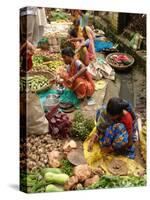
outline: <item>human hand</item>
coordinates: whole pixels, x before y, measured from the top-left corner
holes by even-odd
[[[102,147],[101,150],[105,153],[111,153],[113,150],[112,146],[108,146],[110,147]]]
[[[72,84],[74,82],[75,78],[73,77],[72,77],[66,81],[68,82],[66,83]]]

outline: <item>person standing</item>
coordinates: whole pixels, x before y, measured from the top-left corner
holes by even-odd
[[[28,41],[35,45],[37,43],[39,35],[38,23],[37,18],[37,12],[38,8],[34,7],[23,7],[25,8],[21,8],[20,13],[20,38],[21,36],[20,40],[21,44],[27,41]]]

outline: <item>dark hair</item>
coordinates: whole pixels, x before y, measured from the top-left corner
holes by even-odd
[[[63,55],[71,57],[74,57],[75,53],[71,47],[67,47],[63,49],[61,53]]]
[[[70,35],[71,36],[75,38],[77,38],[77,33],[75,29],[71,29],[69,33]]]
[[[120,115],[123,113],[123,110],[128,108],[129,104],[127,102],[122,99],[117,97],[114,97],[110,99],[107,105],[107,113],[111,115],[111,116]]]
[[[73,23],[76,27],[78,25],[79,27],[80,23],[80,20],[79,19],[75,19],[73,22]]]
[[[84,15],[87,11],[88,10],[82,10],[82,12]]]

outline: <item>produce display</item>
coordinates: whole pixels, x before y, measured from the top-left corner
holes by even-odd
[[[42,168],[48,168],[50,167],[49,158],[49,152],[52,152],[54,149],[60,152],[63,152],[63,149],[64,141],[59,139],[53,139],[49,133],[48,134],[35,136],[36,135],[32,135],[28,136],[27,137],[26,141],[23,141],[21,145],[20,152],[20,167],[22,170],[26,170],[26,166],[28,171],[33,172],[38,170]]]
[[[68,20],[68,15],[64,12],[52,12],[52,15],[51,20],[54,21],[64,22],[64,21]]]
[[[130,66],[134,63],[134,58],[130,55],[123,53],[110,53],[106,58],[106,60],[112,67],[117,68],[121,70],[122,69],[124,69]]]
[[[144,161],[146,162],[146,124],[145,122],[142,128],[142,131],[140,135],[140,144],[141,154]]]
[[[45,168],[47,169],[43,169],[33,172],[21,173],[21,180],[20,178],[22,190],[29,193],[44,192],[55,192],[64,191],[63,187],[65,183],[69,180],[69,176],[66,174],[62,173],[61,169],[57,168]]]
[[[73,123],[72,121],[71,135],[74,137],[76,137],[82,140],[82,141],[86,139],[86,138],[92,130],[94,127],[95,126],[94,119],[86,118],[85,118],[81,112],[76,112],[74,116]]]
[[[52,58],[55,60],[51,60],[51,58],[46,58],[42,56],[34,56],[33,59],[33,70],[36,71],[36,70],[39,71],[43,70],[48,71],[55,73],[56,73],[56,72],[59,68],[64,66],[64,62],[60,60],[59,61],[60,57],[61,56],[57,55]],[[54,59],[57,58],[57,60]]]
[[[51,134],[53,138],[59,139],[66,138],[70,135],[71,121],[70,121],[68,116],[65,114],[61,112],[59,112],[57,113],[52,116],[51,117],[51,113],[47,113],[46,116],[47,120],[48,118],[49,124],[49,129]]]
[[[105,175],[100,178],[100,179],[97,183],[93,185],[88,187],[87,189],[92,189],[107,188],[124,187],[142,186],[146,186],[146,176],[121,176],[123,177],[119,176],[107,176]]]
[[[63,173],[68,174],[70,176],[72,176],[73,172],[73,165],[66,159],[62,159],[61,161],[61,165],[62,167],[61,168]]]
[[[32,91],[34,92],[39,90],[45,87],[49,86],[49,81],[45,76],[41,75],[35,75],[33,76],[21,77],[20,84],[20,91],[22,92],[26,90],[26,88],[28,88]]]

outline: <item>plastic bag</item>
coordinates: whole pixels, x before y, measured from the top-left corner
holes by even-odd
[[[27,124],[27,134],[37,134],[35,135],[45,134],[49,132],[49,126],[48,122],[46,118],[43,110],[38,97],[35,93],[29,93],[27,96],[26,108],[27,108],[26,116]]]

